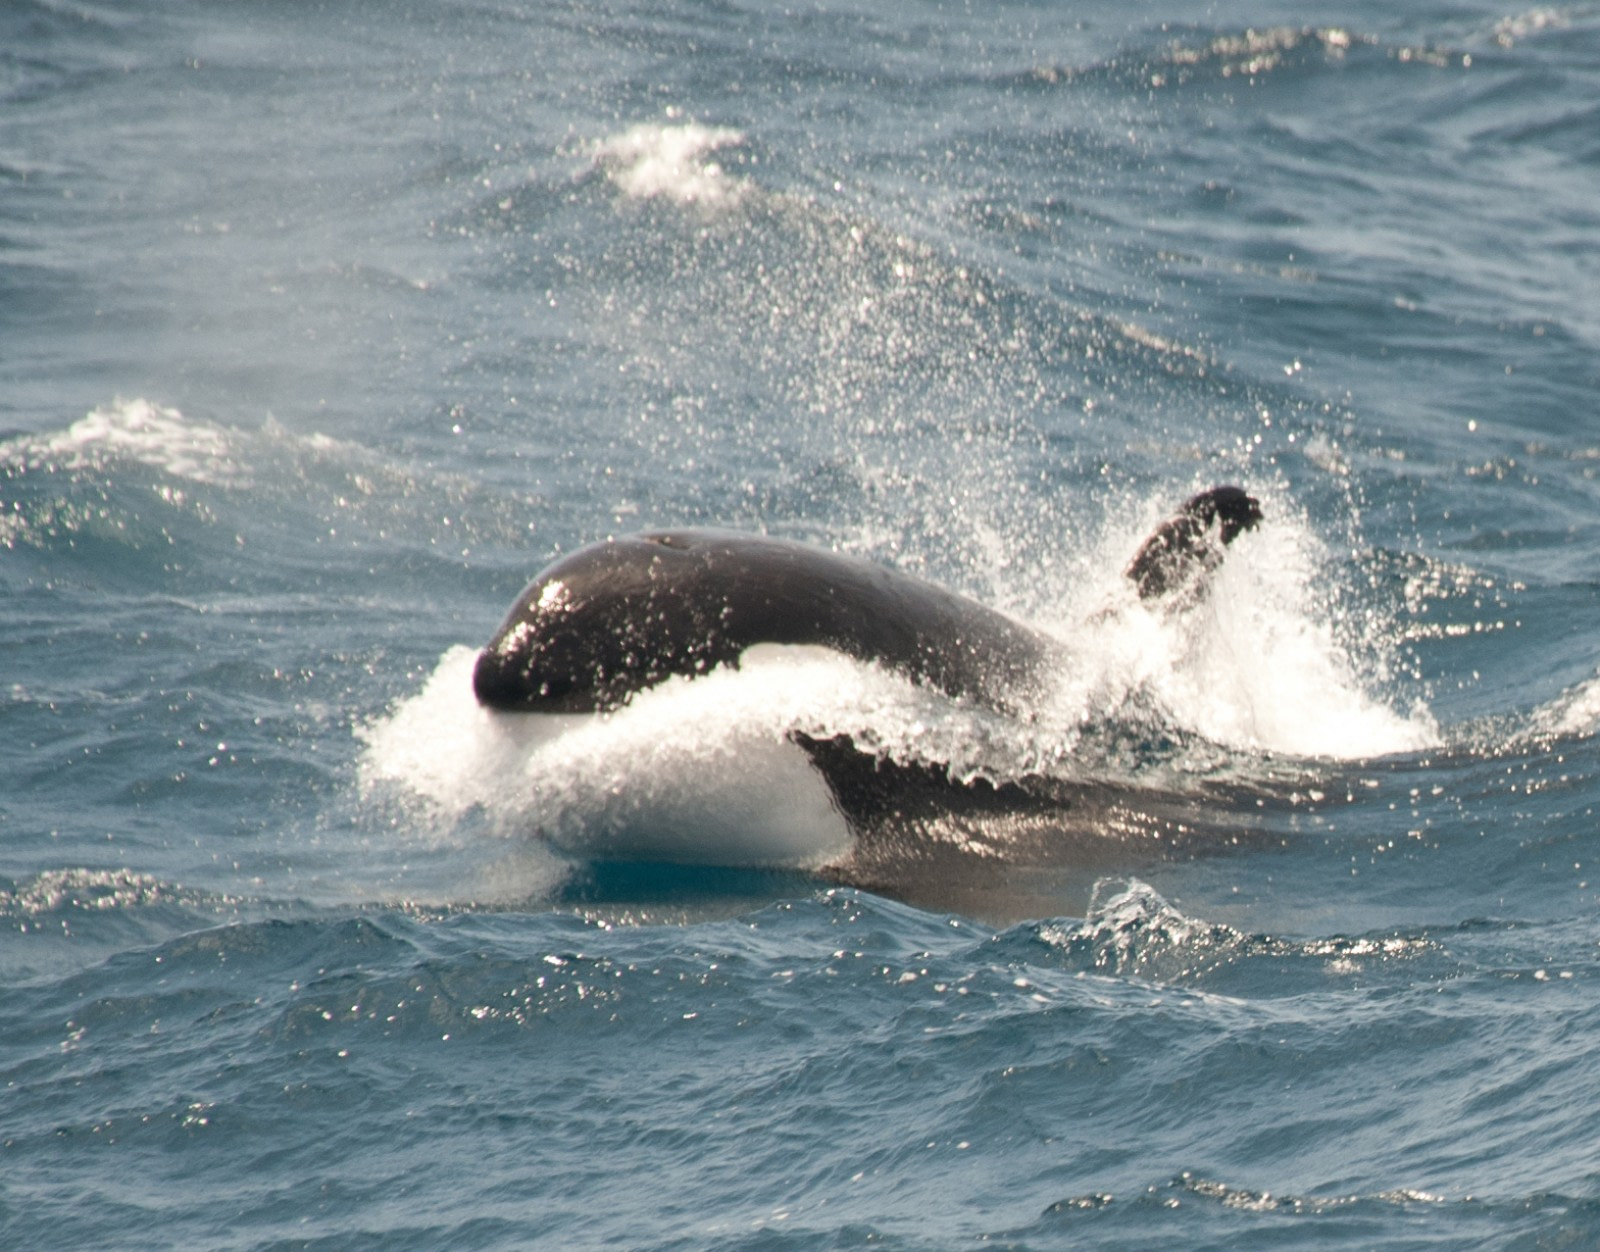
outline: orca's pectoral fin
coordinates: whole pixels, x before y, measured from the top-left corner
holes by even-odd
[[[1203,593],[1207,577],[1220,565],[1226,548],[1241,532],[1253,529],[1263,517],[1258,500],[1238,487],[1225,484],[1191,497],[1145,541],[1125,572],[1144,601],[1169,600],[1174,603],[1189,602]]]

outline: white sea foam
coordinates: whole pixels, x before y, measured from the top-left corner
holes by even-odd
[[[1593,735],[1600,727],[1600,675],[1596,675],[1536,711],[1530,719],[1529,728],[1534,735]]]
[[[816,649],[752,649],[740,671],[721,670],[692,682],[667,682],[608,715],[518,717],[493,714],[478,706],[470,690],[474,651],[458,647],[447,652],[422,691],[361,732],[366,741],[361,774],[366,787],[397,786],[417,800],[422,829],[446,835],[468,812],[482,812],[501,835],[536,833],[560,850],[585,859],[662,860],[730,865],[815,867],[837,857],[848,848],[848,834],[820,779],[785,732],[821,718],[814,692],[831,691],[849,700],[852,687],[871,705],[867,688],[898,681]]]
[[[748,182],[728,174],[712,155],[719,150],[743,143],[744,135],[735,129],[688,123],[673,124],[641,123],[602,141],[596,147],[596,162],[625,196],[638,199],[659,199],[714,208],[736,203],[748,190]]]
[[[1312,592],[1318,573],[1307,552],[1307,537],[1291,519],[1281,519],[1239,540],[1214,580],[1212,591],[1187,618],[1162,623],[1161,646],[1172,650],[1149,667],[1150,687],[1174,721],[1212,741],[1239,749],[1327,759],[1354,759],[1417,751],[1439,743],[1439,733],[1430,713],[1420,706],[1402,715],[1372,696],[1366,684],[1384,677],[1383,655],[1352,656],[1336,634],[1328,609]],[[1376,649],[1382,641],[1364,640]]]
[[[1399,712],[1374,693],[1387,685],[1389,658],[1380,623],[1359,632],[1336,629],[1337,606],[1325,602],[1322,544],[1285,501],[1266,501],[1267,523],[1236,540],[1203,599],[1183,613],[1157,611],[1136,601],[1120,572],[1160,513],[1147,510],[1143,518],[1102,537],[1091,565],[1101,573],[1076,592],[1068,620],[1055,625],[1074,653],[1071,671],[1060,675],[1049,718],[1055,725],[1114,718],[1126,707],[1150,708],[1169,726],[1236,751],[1339,760],[1362,759],[1420,750],[1440,742],[1436,723],[1423,705]]]
[[[240,484],[245,478],[244,469],[235,456],[226,432],[217,426],[185,417],[179,410],[142,399],[120,400],[96,408],[63,431],[18,437],[0,445],[0,463],[31,467],[49,464],[68,470],[95,469],[115,458],[136,461],[176,477],[204,483]]]

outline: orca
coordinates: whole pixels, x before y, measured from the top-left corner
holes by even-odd
[[[472,685],[479,704],[499,712],[580,713],[613,711],[638,692],[674,676],[692,677],[723,665],[736,666],[744,650],[759,644],[818,645],[898,672],[917,683],[1007,714],[1025,709],[1067,658],[1054,638],[968,597],[884,565],[785,539],[713,529],[657,530],[591,544],[550,564],[529,583],[475,663]],[[1191,497],[1143,543],[1125,573],[1143,601],[1183,606],[1202,595],[1228,544],[1262,520],[1259,502],[1237,486],[1220,486]]]
[[[1025,718],[1071,658],[1055,638],[954,591],[874,562],[787,540],[714,529],[650,531],[593,544],[554,561],[529,583],[474,664],[473,687],[479,704],[497,713],[533,716],[613,712],[640,692],[676,676],[692,678],[720,666],[737,667],[744,650],[763,644],[815,645],[898,672],[914,683],[1001,714]],[[933,906],[1016,918],[1061,901],[1060,867],[1076,873],[1254,840],[1238,806],[1198,792],[1172,795],[1119,783],[1039,777],[958,780],[939,762],[899,762],[861,749],[848,730],[822,739],[796,730],[787,735],[822,781],[853,842],[849,854],[819,871],[818,878]],[[1139,600],[1159,611],[1182,612],[1204,597],[1230,543],[1263,520],[1259,502],[1237,486],[1220,486],[1193,496],[1145,540],[1124,572]]]

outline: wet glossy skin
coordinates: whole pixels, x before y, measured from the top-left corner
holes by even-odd
[[[760,643],[822,645],[863,661],[879,663],[953,696],[1008,712],[1024,705],[1064,656],[1050,637],[957,593],[875,563],[786,540],[715,530],[676,530],[629,536],[588,546],[548,566],[526,588],[477,662],[473,686],[480,704],[505,712],[603,712],[670,676],[692,676],[737,660],[746,649]],[[1221,562],[1224,547],[1262,516],[1255,500],[1236,487],[1219,487],[1191,498],[1145,542],[1127,572],[1141,598],[1183,600],[1202,594],[1206,575]]]

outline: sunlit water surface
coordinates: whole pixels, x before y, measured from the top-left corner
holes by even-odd
[[[1595,879],[1600,571],[1600,8],[1384,7],[870,6],[450,3],[282,5],[14,0],[0,12],[0,1233],[5,1247],[1098,1247],[1535,1248],[1600,1244],[1600,879]],[[1075,661],[1026,719],[999,718],[824,651],[763,649],[740,668],[657,688],[606,719],[495,718],[471,699],[471,660],[527,579],[553,556],[612,533],[685,523],[757,529],[871,557],[956,588],[1055,634]],[[853,837],[792,736],[847,733],[889,763],[938,761],[958,781],[1048,776],[1086,789],[1045,856],[987,843],[940,848],[954,869],[849,887]],[[1132,605],[1119,574],[1141,539],[1186,494],[1219,481],[1247,485],[1267,512],[1193,612],[1169,618]]]

